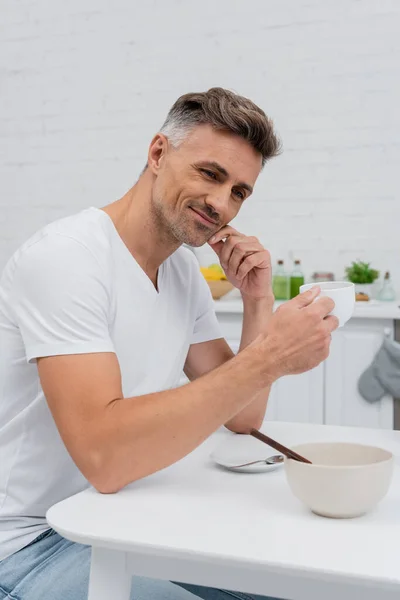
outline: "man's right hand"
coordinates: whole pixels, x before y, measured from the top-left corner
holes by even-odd
[[[268,362],[271,366],[274,379],[290,374],[298,374],[309,370],[317,366],[328,357],[330,348],[331,334],[339,325],[338,319],[334,316],[328,316],[335,306],[333,300],[327,297],[322,297],[314,302],[320,292],[320,288],[316,286],[294,298],[278,308],[270,320],[267,333],[261,344],[268,356]]]

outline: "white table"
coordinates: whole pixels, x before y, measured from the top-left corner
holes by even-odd
[[[90,489],[57,504],[47,512],[49,525],[68,539],[93,546],[89,600],[125,600],[129,599],[130,577],[136,575],[223,588],[293,600],[353,600],[357,597],[367,600],[382,600],[398,598],[400,594],[400,432],[379,430],[270,422],[264,424],[263,430],[287,445],[308,441],[335,440],[367,442],[387,448],[397,456],[394,479],[388,495],[371,514],[351,520],[330,520],[313,515],[291,494],[282,469],[270,473],[238,474],[215,467],[208,455],[221,440],[235,434],[220,430],[191,454],[173,466],[129,486],[116,495],[102,495]]]

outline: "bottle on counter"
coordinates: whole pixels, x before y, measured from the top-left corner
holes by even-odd
[[[333,273],[331,272],[325,272],[322,271],[318,272],[314,272],[312,276],[312,282],[316,283],[316,284],[329,281],[335,281],[335,277]]]
[[[301,264],[300,260],[294,260],[294,267],[292,272],[290,276],[290,298],[293,298],[299,294],[300,286],[304,284],[304,275],[301,269]]]
[[[285,271],[284,264],[284,260],[278,260],[277,265],[273,274],[272,283],[273,292],[275,297],[275,300],[279,301],[286,300],[290,300],[290,278],[289,274]]]
[[[391,281],[390,274],[389,272],[386,272],[384,278],[383,285],[378,295],[378,299],[381,301],[394,301],[396,298],[396,294]]]

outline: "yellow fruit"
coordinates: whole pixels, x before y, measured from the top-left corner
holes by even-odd
[[[206,267],[200,267],[200,270],[203,275],[207,281],[213,281],[226,280],[226,277],[222,269],[218,270],[214,268]]]
[[[211,264],[208,268],[214,270],[218,273],[220,277],[218,278],[221,280],[225,280],[227,279],[225,273],[222,268],[220,264],[214,263],[215,264]]]
[[[202,273],[206,280],[216,280],[219,278],[213,270],[211,270],[207,267],[201,267],[200,269]]]
[[[223,270],[220,264],[215,263],[208,266],[210,267],[207,268],[215,270],[220,273],[223,274]]]

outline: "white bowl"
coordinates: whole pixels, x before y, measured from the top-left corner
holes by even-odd
[[[294,495],[318,515],[335,518],[349,518],[362,515],[374,508],[384,497],[387,493],[392,479],[394,463],[394,457],[389,451],[376,447],[358,444],[337,442],[339,443],[314,443],[299,445],[291,449],[308,459],[314,464],[309,464],[285,458],[285,470],[288,483]]]

